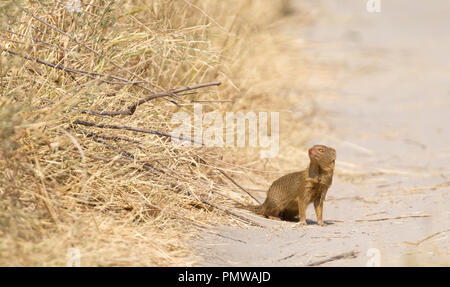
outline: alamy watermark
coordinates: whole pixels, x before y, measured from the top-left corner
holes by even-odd
[[[81,5],[80,0],[67,0],[66,7],[66,9],[70,12],[81,12]]]
[[[67,261],[66,263],[66,267],[80,267],[81,261],[81,253],[79,249],[77,248],[69,248],[66,254]]]
[[[369,259],[366,263],[366,267],[380,267],[381,265],[381,253],[379,249],[377,248],[369,248],[366,253],[366,256],[370,258]]]
[[[370,13],[375,13],[373,12],[380,13],[381,11],[381,0],[368,0],[366,4],[366,10]]]
[[[203,106],[200,104],[194,104],[194,114],[192,119],[191,115],[185,112],[178,112],[173,115],[171,120],[171,124],[179,124],[172,132],[172,143],[179,146],[190,146],[223,147],[245,147],[248,139],[248,147],[259,147],[263,148],[260,152],[261,158],[272,158],[278,155],[279,149],[279,112],[270,112],[270,131],[268,127],[269,121],[269,112],[248,112],[244,114],[243,112],[226,112],[224,118],[222,113],[214,111],[203,114]],[[246,128],[248,122],[248,129]]]

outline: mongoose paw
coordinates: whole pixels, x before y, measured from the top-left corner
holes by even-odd
[[[324,227],[322,226],[326,226],[327,225],[323,222],[318,222],[318,225]]]
[[[306,221],[301,221],[299,222],[294,224],[293,226],[294,228],[298,227],[305,226],[307,225]]]

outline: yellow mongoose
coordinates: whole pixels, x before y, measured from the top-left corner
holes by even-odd
[[[322,145],[315,145],[309,149],[310,164],[305,170],[288,174],[274,181],[268,190],[266,199],[264,203],[256,208],[256,212],[268,217],[280,217],[284,219],[292,220],[297,214],[299,217],[299,223],[306,226],[306,208],[313,201],[317,218],[317,223],[322,226],[324,225],[322,215],[323,209],[323,205],[327,191],[332,183],[332,178],[335,164],[336,152],[333,148]]]

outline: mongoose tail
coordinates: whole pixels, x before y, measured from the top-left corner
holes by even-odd
[[[242,206],[242,208],[256,214],[260,215],[264,215],[264,202],[263,204],[255,205],[246,205]]]

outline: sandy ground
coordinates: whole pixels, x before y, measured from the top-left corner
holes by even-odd
[[[438,265],[450,266],[450,80],[450,35],[448,31],[450,24],[450,2],[443,0],[429,2],[404,0],[391,1],[381,0],[381,13],[367,13],[365,1],[324,1],[311,0],[303,1],[309,9],[318,9],[318,20],[312,25],[295,32],[309,44],[305,51],[319,64],[335,70],[335,77],[324,76],[320,69],[311,71],[310,87],[314,92],[314,100],[318,107],[317,117],[329,126],[317,132],[309,144],[323,143],[335,147],[338,155],[334,182],[328,193],[324,209],[325,227],[318,227],[312,206],[308,207],[307,215],[310,225],[297,228],[293,222],[275,221],[256,217],[266,228],[252,227],[248,229],[222,226],[201,235],[193,246],[202,258],[199,265],[214,266],[302,266],[355,250],[357,256],[324,262],[321,266],[355,266],[378,265],[385,266]]]

